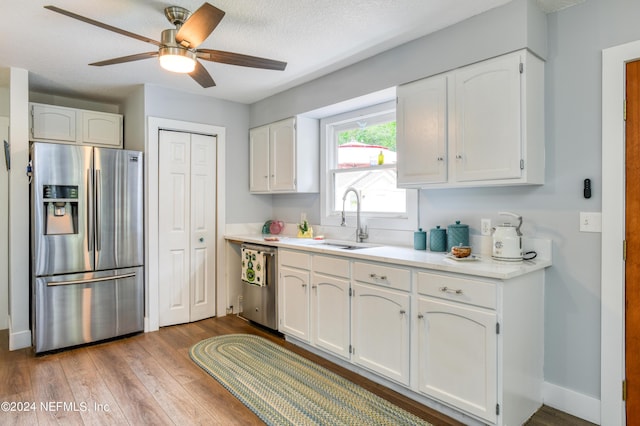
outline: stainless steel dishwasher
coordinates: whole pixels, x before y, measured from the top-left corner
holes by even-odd
[[[265,255],[264,261],[265,265],[264,275],[265,279],[262,286],[254,285],[242,280],[242,309],[240,316],[271,329],[277,330],[277,248],[267,246],[251,244],[242,244],[242,248],[259,251]]]

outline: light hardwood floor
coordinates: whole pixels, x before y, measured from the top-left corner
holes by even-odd
[[[217,335],[233,333],[249,333],[263,336],[328,368],[435,425],[459,425],[446,416],[286,342],[280,337],[235,316],[226,316],[183,325],[162,328],[157,332],[140,334],[127,338],[36,357],[30,349],[8,352],[8,331],[0,331],[0,402],[4,403],[0,412],[0,424],[35,425],[61,424],[94,425],[166,425],[177,424],[183,426],[195,424],[216,425],[262,425],[262,421],[213,379],[191,361],[188,354],[189,347],[203,339]],[[526,425],[533,426],[554,425],[579,426],[591,424],[544,406]],[[6,411],[8,402],[10,411]]]

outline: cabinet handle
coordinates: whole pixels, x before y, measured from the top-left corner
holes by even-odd
[[[304,289],[307,285],[308,284],[302,284],[302,286]]]
[[[406,313],[406,311],[404,310],[400,310],[400,314],[403,315],[407,314]]]
[[[444,157],[440,156],[438,156],[437,159],[437,161],[444,161]]]
[[[457,154],[456,157],[456,159],[462,159],[462,155],[461,154]]]
[[[423,319],[424,317],[424,315],[422,314],[418,314],[418,319]]]
[[[317,287],[317,285],[312,285],[312,289],[316,289]]]
[[[370,278],[384,280],[388,279],[386,278],[388,277],[384,275],[378,276],[377,274],[373,273],[371,273],[370,276]]]
[[[451,289],[445,286],[446,287],[441,287],[438,289],[442,292],[449,293],[454,293],[459,295],[463,294],[463,291],[460,289]]]

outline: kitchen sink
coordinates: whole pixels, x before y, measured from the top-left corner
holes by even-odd
[[[350,242],[342,241],[338,242],[329,240],[327,241],[322,241],[319,245],[328,247],[341,249],[346,250],[357,250],[361,249],[375,247],[379,246],[375,244],[365,243]]]

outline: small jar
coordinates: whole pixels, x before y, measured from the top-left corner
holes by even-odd
[[[419,227],[419,231],[414,232],[414,249],[417,250],[426,250],[426,232],[421,230],[423,229]]]
[[[443,229],[439,226],[435,226],[437,227],[430,230],[430,250],[433,252],[442,252],[446,251],[447,245],[447,234],[445,229]]]

